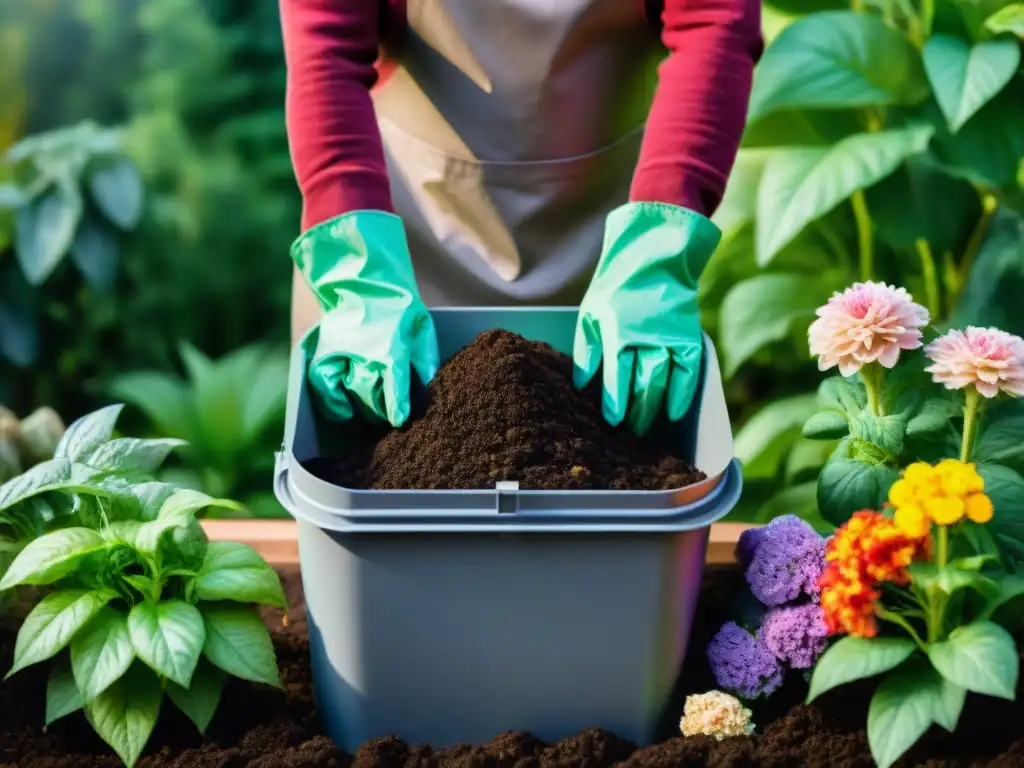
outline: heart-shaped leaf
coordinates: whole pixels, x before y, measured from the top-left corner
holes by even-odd
[[[981,42],[972,46],[959,38],[949,35],[938,34],[931,37],[924,48],[924,66],[939,105],[945,116],[950,130],[955,133],[982,107],[1004,88],[1016,73],[1020,63],[1019,43],[1011,39]]]
[[[785,109],[836,109],[876,105],[917,104],[927,97],[929,90],[918,52],[903,33],[888,26],[877,16],[846,11],[816,13],[797,21],[785,29],[766,50],[755,72],[749,110],[749,121],[753,123],[768,114]]]

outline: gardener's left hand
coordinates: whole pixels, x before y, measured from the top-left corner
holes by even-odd
[[[721,231],[706,217],[678,206],[656,203],[631,203],[614,210],[607,218],[603,251],[594,276],[580,307],[573,352],[575,386],[583,387],[603,368],[603,415],[612,426],[626,420],[633,432],[641,436],[649,430],[663,407],[672,422],[684,417],[693,401],[699,378],[703,344],[697,300],[697,280],[721,238]]]

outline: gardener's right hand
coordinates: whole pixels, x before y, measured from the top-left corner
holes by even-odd
[[[402,425],[410,414],[410,389],[413,373],[425,384],[432,379],[440,363],[433,321],[417,290],[403,222],[395,215],[377,211],[355,211],[325,222],[307,231],[292,246],[291,255],[325,312],[317,330],[307,336],[304,343],[308,362],[308,379],[323,414],[339,422],[353,418],[357,413],[389,422],[394,428]]]

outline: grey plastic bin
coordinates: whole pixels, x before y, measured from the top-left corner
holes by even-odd
[[[307,395],[301,348],[293,353],[285,442],[277,463],[274,492],[297,521],[318,716],[328,735],[349,752],[364,741],[394,732],[413,743],[485,742],[504,730],[526,730],[550,741],[592,726],[604,727],[641,744],[648,744],[685,654],[706,551],[709,525],[733,508],[742,489],[714,349],[708,339],[698,403],[679,427],[679,440],[709,477],[701,484],[668,492],[520,491],[513,486],[481,491],[358,491],[339,487],[314,478],[299,463],[319,455],[340,427],[319,420]],[[433,310],[443,360],[485,330],[503,328],[571,352],[576,309],[458,309]]]

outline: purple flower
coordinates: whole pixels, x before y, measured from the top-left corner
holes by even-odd
[[[806,523],[792,514],[773,519],[764,529],[747,571],[747,580],[755,597],[767,606],[777,606],[793,600],[803,593],[817,599],[819,592],[818,582],[824,567],[825,539]]]
[[[760,696],[768,696],[780,687],[783,677],[782,667],[768,648],[755,637],[734,622],[725,623],[707,647],[707,655],[712,671],[719,686],[745,699],[754,699]]]
[[[812,602],[794,606],[786,606],[773,609],[765,618],[756,636],[781,662],[786,663],[797,669],[809,669],[825,649],[827,642],[828,632],[820,605]]]
[[[748,568],[760,543],[764,535],[765,527],[758,526],[744,530],[741,534],[735,550],[735,556],[737,560],[743,568]]]

